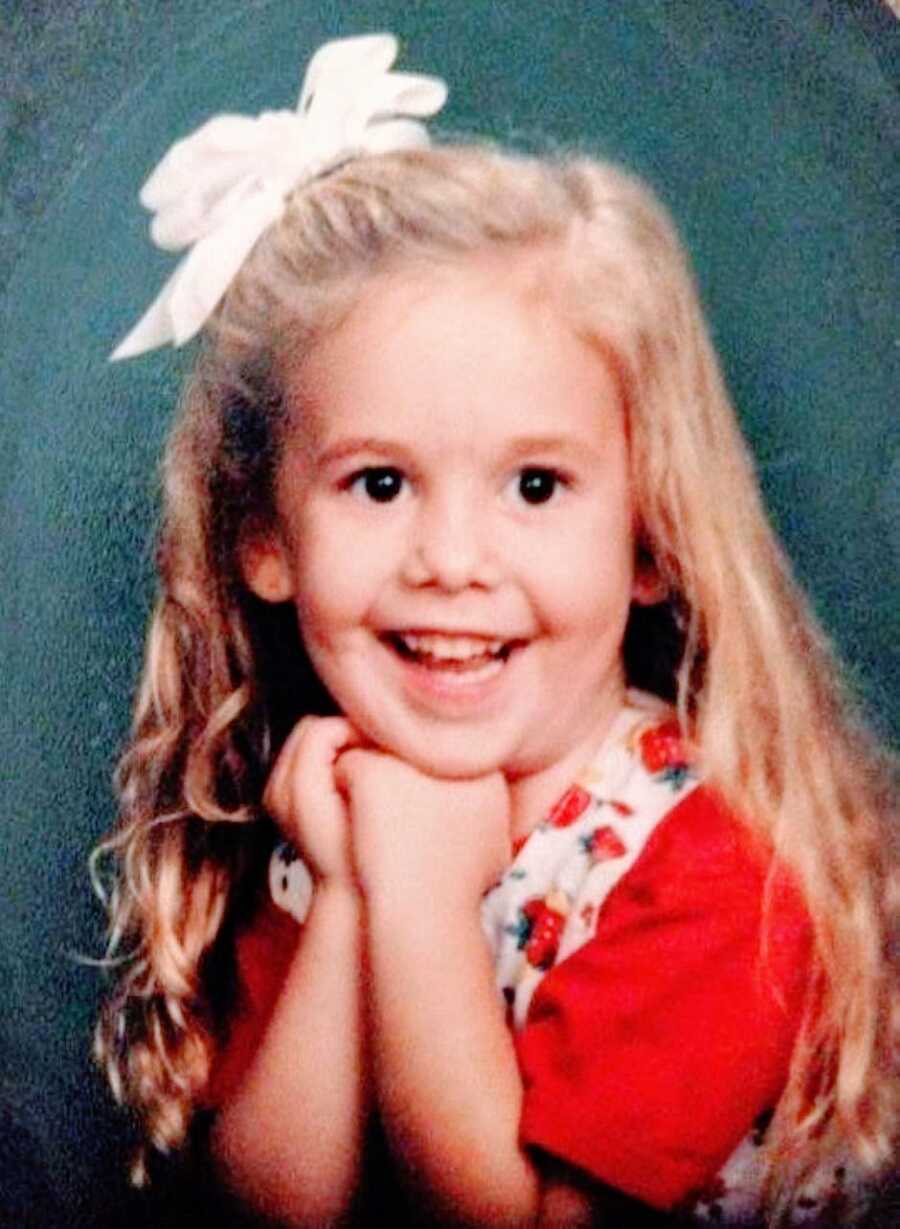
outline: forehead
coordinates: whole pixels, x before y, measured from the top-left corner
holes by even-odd
[[[506,434],[519,422],[523,430],[596,434],[613,412],[618,421],[622,404],[615,374],[599,347],[590,345],[573,328],[550,251],[476,255],[451,263],[407,264],[367,281],[348,316],[288,372],[287,385],[294,422],[310,445],[327,443],[343,431],[380,436],[394,432],[434,435],[443,425],[456,437],[462,431]]]

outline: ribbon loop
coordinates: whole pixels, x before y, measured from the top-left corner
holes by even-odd
[[[296,111],[265,111],[254,117],[232,114],[218,114],[172,145],[145,182],[140,193],[141,203],[154,214],[149,231],[154,244],[167,251],[190,250],[137,324],[110,354],[112,361],[134,356],[168,343],[179,346],[196,335],[214,311],[261,234],[282,215],[288,193],[360,154],[379,154],[429,144],[428,132],[421,120],[439,112],[447,98],[447,86],[439,78],[390,71],[399,50],[394,35],[376,34],[332,41],[319,48],[309,61]]]

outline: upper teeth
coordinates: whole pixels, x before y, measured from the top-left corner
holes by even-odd
[[[504,642],[501,638],[488,640],[469,636],[456,636],[440,634],[419,634],[406,632],[397,636],[410,652],[456,660],[465,660],[472,657],[497,654],[503,647]]]

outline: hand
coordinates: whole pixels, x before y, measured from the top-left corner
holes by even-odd
[[[510,851],[510,805],[506,782],[500,772],[476,779],[450,780],[429,777],[393,755],[369,749],[341,751],[334,770],[338,788],[348,797],[351,816],[350,827],[356,873],[367,896],[390,896],[397,900],[424,900],[434,909],[437,900],[476,904],[509,863]]]
[[[271,771],[263,797],[263,805],[276,822],[284,835],[302,853],[315,880],[353,883],[353,873],[347,804],[338,791],[335,779],[335,762],[342,751],[363,744],[362,736],[347,720],[337,717],[320,718],[308,716],[299,721],[287,739]]]

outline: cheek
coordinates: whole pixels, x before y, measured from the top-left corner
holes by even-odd
[[[630,604],[634,572],[634,540],[629,521],[618,514],[613,516],[595,516],[582,527],[541,546],[532,557],[534,580],[548,614],[563,622],[607,615]]]
[[[363,560],[355,549],[352,535],[341,531],[341,524],[332,516],[315,515],[315,509],[308,509],[300,524],[296,524],[292,543],[294,564],[296,601],[301,617],[308,621],[316,621],[338,619],[353,607],[356,594],[363,580]]]
[[[336,637],[351,631],[366,623],[384,587],[377,554],[372,551],[362,551],[347,544],[341,545],[328,537],[313,542],[311,549],[298,558],[297,581],[295,603],[304,637],[330,643]]]
[[[300,576],[296,594],[296,605],[303,633],[319,637],[327,637],[353,621],[359,615],[359,577],[355,578],[355,583],[351,583],[343,563],[325,557],[308,561]]]

